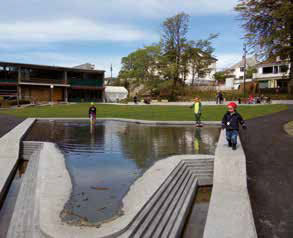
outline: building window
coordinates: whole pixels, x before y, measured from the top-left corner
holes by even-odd
[[[244,67],[240,67],[240,72],[244,72]]]
[[[278,74],[279,73],[279,69],[278,71],[279,67],[278,66],[274,66],[274,74]]]
[[[289,68],[288,69],[288,65],[281,65],[280,68],[280,72],[283,73],[287,73]]]
[[[263,67],[263,74],[272,74],[273,72],[273,67]]]

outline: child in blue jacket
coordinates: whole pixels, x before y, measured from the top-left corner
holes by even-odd
[[[232,147],[232,150],[236,150],[237,141],[237,137],[239,132],[239,124],[241,124],[243,128],[243,129],[247,129],[247,127],[241,115],[236,111],[237,105],[233,102],[232,102],[227,105],[228,109],[228,111],[224,116],[222,120],[222,129],[226,129],[226,138],[228,142],[229,147]]]

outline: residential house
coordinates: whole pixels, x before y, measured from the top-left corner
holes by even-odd
[[[257,65],[257,72],[253,74],[253,79],[258,81],[259,83],[259,87],[262,88],[287,88],[289,79],[289,69],[290,65],[288,61],[281,60],[278,58],[277,60],[273,61],[266,61],[262,62]]]
[[[212,62],[209,66],[208,68],[208,72],[203,76],[199,76],[198,73],[195,73],[193,76],[192,69],[189,70],[189,72],[186,77],[185,83],[191,86],[192,82],[196,85],[208,85],[211,83],[215,82],[214,74],[216,73],[216,64],[217,60],[216,58],[212,58]]]

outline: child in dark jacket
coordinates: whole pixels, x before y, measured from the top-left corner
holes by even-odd
[[[242,125],[243,129],[247,129],[247,127],[241,115],[236,111],[237,105],[233,102],[232,102],[227,105],[228,109],[228,111],[224,116],[222,120],[222,129],[226,129],[226,138],[228,142],[229,147],[232,147],[233,150],[236,150],[237,140],[237,138],[239,130],[239,123]]]

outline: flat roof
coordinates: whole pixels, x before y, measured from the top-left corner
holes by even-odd
[[[17,67],[34,68],[42,69],[57,70],[67,71],[78,72],[95,73],[103,73],[106,71],[104,70],[91,70],[83,69],[68,67],[54,66],[48,65],[30,64],[21,63],[9,62],[1,62],[0,60],[0,66],[13,66]]]

